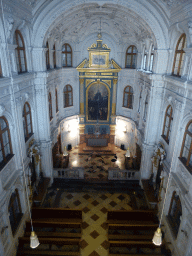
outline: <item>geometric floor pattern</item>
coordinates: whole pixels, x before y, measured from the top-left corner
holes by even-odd
[[[56,193],[61,193],[60,199],[58,207],[63,208],[77,209],[82,210],[82,237],[80,246],[81,248],[81,256],[106,256],[109,254],[108,247],[107,224],[106,226],[107,214],[107,210],[132,210],[131,203],[131,198],[128,193],[122,193],[96,192],[92,191],[86,192],[70,192],[64,191],[58,189]],[[54,197],[51,204],[54,204]]]
[[[117,161],[114,163],[110,160],[114,159],[114,155],[106,155],[92,154],[92,155],[88,153],[83,155],[79,153],[79,147],[77,146],[72,148],[69,153],[69,161],[68,168],[80,166],[84,168],[84,173],[85,179],[92,179],[107,180],[108,174],[108,168],[111,167],[117,167],[121,169],[125,169],[124,163],[125,161],[125,155],[126,151],[121,149],[120,148],[115,146],[114,149],[115,152],[117,157]]]

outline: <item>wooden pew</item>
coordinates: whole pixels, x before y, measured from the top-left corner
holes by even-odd
[[[161,255],[161,247],[158,247],[151,242],[153,241],[127,241],[120,240],[116,241],[109,241],[110,245],[110,246],[109,250],[111,255],[115,255],[112,253],[111,252],[111,248],[116,247],[120,248],[121,247],[132,249],[136,249],[136,253],[142,253],[143,256],[142,250],[145,249],[151,249],[151,253],[150,251],[148,255],[150,255],[152,254],[154,249],[158,249],[159,251],[159,255]],[[127,255],[129,255],[128,253]]]
[[[38,249],[25,248],[24,245],[28,245],[26,246],[29,247],[30,241],[30,237],[23,237],[19,239],[18,253],[17,256],[22,255],[46,255],[79,255],[80,248],[79,243],[80,245],[80,239],[78,238],[70,238],[72,239],[64,238],[56,238],[42,237],[38,237],[40,244]],[[67,245],[67,248],[69,245],[73,246],[77,245],[78,246],[76,251],[60,250],[52,250],[52,246],[55,245],[63,246]],[[39,249],[39,247],[41,247],[41,245],[47,245],[45,244],[49,245],[49,250],[45,250]],[[57,252],[61,253],[63,254],[57,254]]]
[[[51,256],[49,255],[58,256],[64,256],[64,255],[68,256],[72,255],[73,256],[79,256],[80,254],[80,252],[71,252],[57,251],[43,250],[45,251],[41,250],[38,250],[34,249],[36,250],[31,251],[33,250],[25,250],[21,251],[16,255],[19,256],[24,256],[28,255],[26,256],[32,255],[39,256],[43,255],[44,256]]]
[[[135,221],[149,222],[158,223],[158,219],[155,214],[156,212],[153,210],[134,210],[130,211],[120,210],[117,210],[113,211],[108,211],[107,217],[108,223],[114,223],[117,221],[124,221],[137,222]]]
[[[42,220],[44,219],[40,220],[33,220],[33,225],[35,232],[37,227],[38,231],[40,227],[41,228],[53,228],[55,230],[57,228],[81,228],[81,226],[82,220],[81,222],[74,219],[65,220],[49,219]],[[26,232],[30,232],[31,228],[31,224],[30,221],[27,221],[26,224]]]
[[[80,210],[75,210],[59,208],[45,208],[33,207],[32,210],[32,219],[43,219],[47,218],[60,219],[81,219],[82,221],[82,211]]]
[[[38,237],[51,237],[49,238],[53,237],[68,238],[68,239],[73,238],[81,238],[81,233],[77,233],[61,232],[49,232],[37,231],[35,232]],[[30,237],[31,233],[32,232],[25,232],[25,237]]]

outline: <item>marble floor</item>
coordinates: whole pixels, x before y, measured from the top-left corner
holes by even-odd
[[[132,191],[125,193],[118,193],[93,191],[85,192],[75,192],[71,193],[63,189],[59,189],[55,190],[51,190],[50,189],[45,201],[44,206],[75,209],[81,209],[83,214],[82,217],[83,221],[82,226],[82,237],[80,245],[81,251],[81,256],[105,256],[109,255],[108,246],[108,233],[106,221],[107,219],[107,210],[123,210],[142,209],[146,207],[146,204],[142,190],[138,191]],[[56,206],[55,201],[58,201],[57,205]]]
[[[78,145],[69,151],[69,163],[68,167],[77,167],[79,166],[84,167],[85,172],[85,179],[90,179],[107,180],[108,174],[108,169],[109,167],[113,167],[123,169],[125,169],[124,162],[124,156],[126,152],[127,151],[123,150],[116,146],[114,146],[113,151],[113,153],[104,155],[94,151],[89,153],[88,152],[82,153],[80,153],[80,149]],[[110,160],[114,159],[114,154],[115,152],[117,158],[115,163]]]

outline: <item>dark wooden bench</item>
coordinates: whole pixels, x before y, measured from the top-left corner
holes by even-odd
[[[46,256],[51,256],[49,255],[58,256],[64,256],[64,255],[68,256],[72,255],[73,256],[79,256],[80,254],[80,252],[71,252],[57,251],[43,250],[45,251],[41,250],[38,250],[34,249],[36,250],[31,251],[33,250],[23,250],[18,252],[17,256],[23,256],[28,255],[26,256],[30,255],[41,256],[41,255]]]
[[[158,219],[156,216],[156,212],[153,210],[135,210],[129,211],[121,210],[118,210],[114,211],[108,211],[107,215],[107,219],[108,223],[115,223],[118,221],[126,221],[135,222],[137,221],[158,223]]]
[[[127,255],[136,256],[160,256],[160,254],[116,254],[110,253],[109,256],[129,256]]]
[[[59,208],[45,208],[33,207],[32,210],[32,218],[33,220],[49,218],[58,219],[77,219],[82,220],[82,211],[80,210],[75,210]]]
[[[108,237],[109,240],[124,240],[128,241],[133,240],[137,241],[138,240],[148,240],[152,241],[153,235],[135,235],[119,234],[109,234]]]
[[[35,255],[79,255],[80,251],[80,239],[78,238],[74,238],[70,239],[66,238],[56,238],[42,237],[38,237],[40,244],[38,248],[37,250],[35,249],[25,248],[24,246],[26,243],[29,248],[30,241],[30,237],[21,237],[23,238],[19,238],[19,243],[17,256],[22,255],[27,255],[34,254],[35,251]],[[54,245],[64,246],[66,245],[67,246],[66,249],[68,250],[60,250],[59,248],[59,252],[63,254],[57,254],[58,250],[52,250],[52,246]],[[42,245],[49,245],[49,251],[40,249],[39,248]],[[77,248],[76,251],[69,251],[71,250],[67,247],[70,245],[71,246],[75,246],[76,244]]]
[[[60,232],[49,232],[37,231],[35,232],[38,237],[55,237],[66,238],[66,237],[70,239],[71,238],[81,238],[81,233],[76,233]],[[30,237],[31,233],[32,232],[25,232],[25,237]]]
[[[66,220],[68,219],[60,220],[60,221],[57,219],[44,219],[40,220],[34,220],[33,222],[33,226],[36,232],[36,230],[35,228],[68,228],[81,228],[81,226],[82,220],[81,223],[78,219],[78,222],[76,219],[72,219]],[[26,232],[30,232],[31,228],[31,224],[30,221],[27,221],[26,224]]]

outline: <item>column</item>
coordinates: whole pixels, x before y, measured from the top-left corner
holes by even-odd
[[[114,116],[116,115],[116,98],[117,86],[117,82],[118,80],[117,79],[113,79],[113,88],[112,103],[112,111],[111,115]]]
[[[161,105],[163,97],[163,88],[162,84],[163,82],[161,78],[162,77],[157,77],[155,76],[154,80],[151,81],[153,86],[151,86],[150,97],[148,104],[148,114],[146,118],[146,122],[144,136],[144,141],[142,146],[142,150],[141,171],[141,179],[149,179],[151,175],[152,171],[152,165],[151,158],[153,154],[155,146],[158,142],[157,137],[159,129],[159,125],[161,120],[160,116],[161,114],[160,109],[161,111]],[[155,80],[158,79],[160,80]]]
[[[80,86],[80,117],[84,117],[84,78],[79,78]]]
[[[45,177],[51,177],[52,179],[52,152],[51,148],[52,142],[50,138],[50,124],[48,106],[48,102],[47,81],[47,76],[46,72],[38,72],[36,75],[35,82],[35,97],[37,125],[37,131],[35,134],[35,139],[39,142],[41,159],[42,169],[42,171]]]

